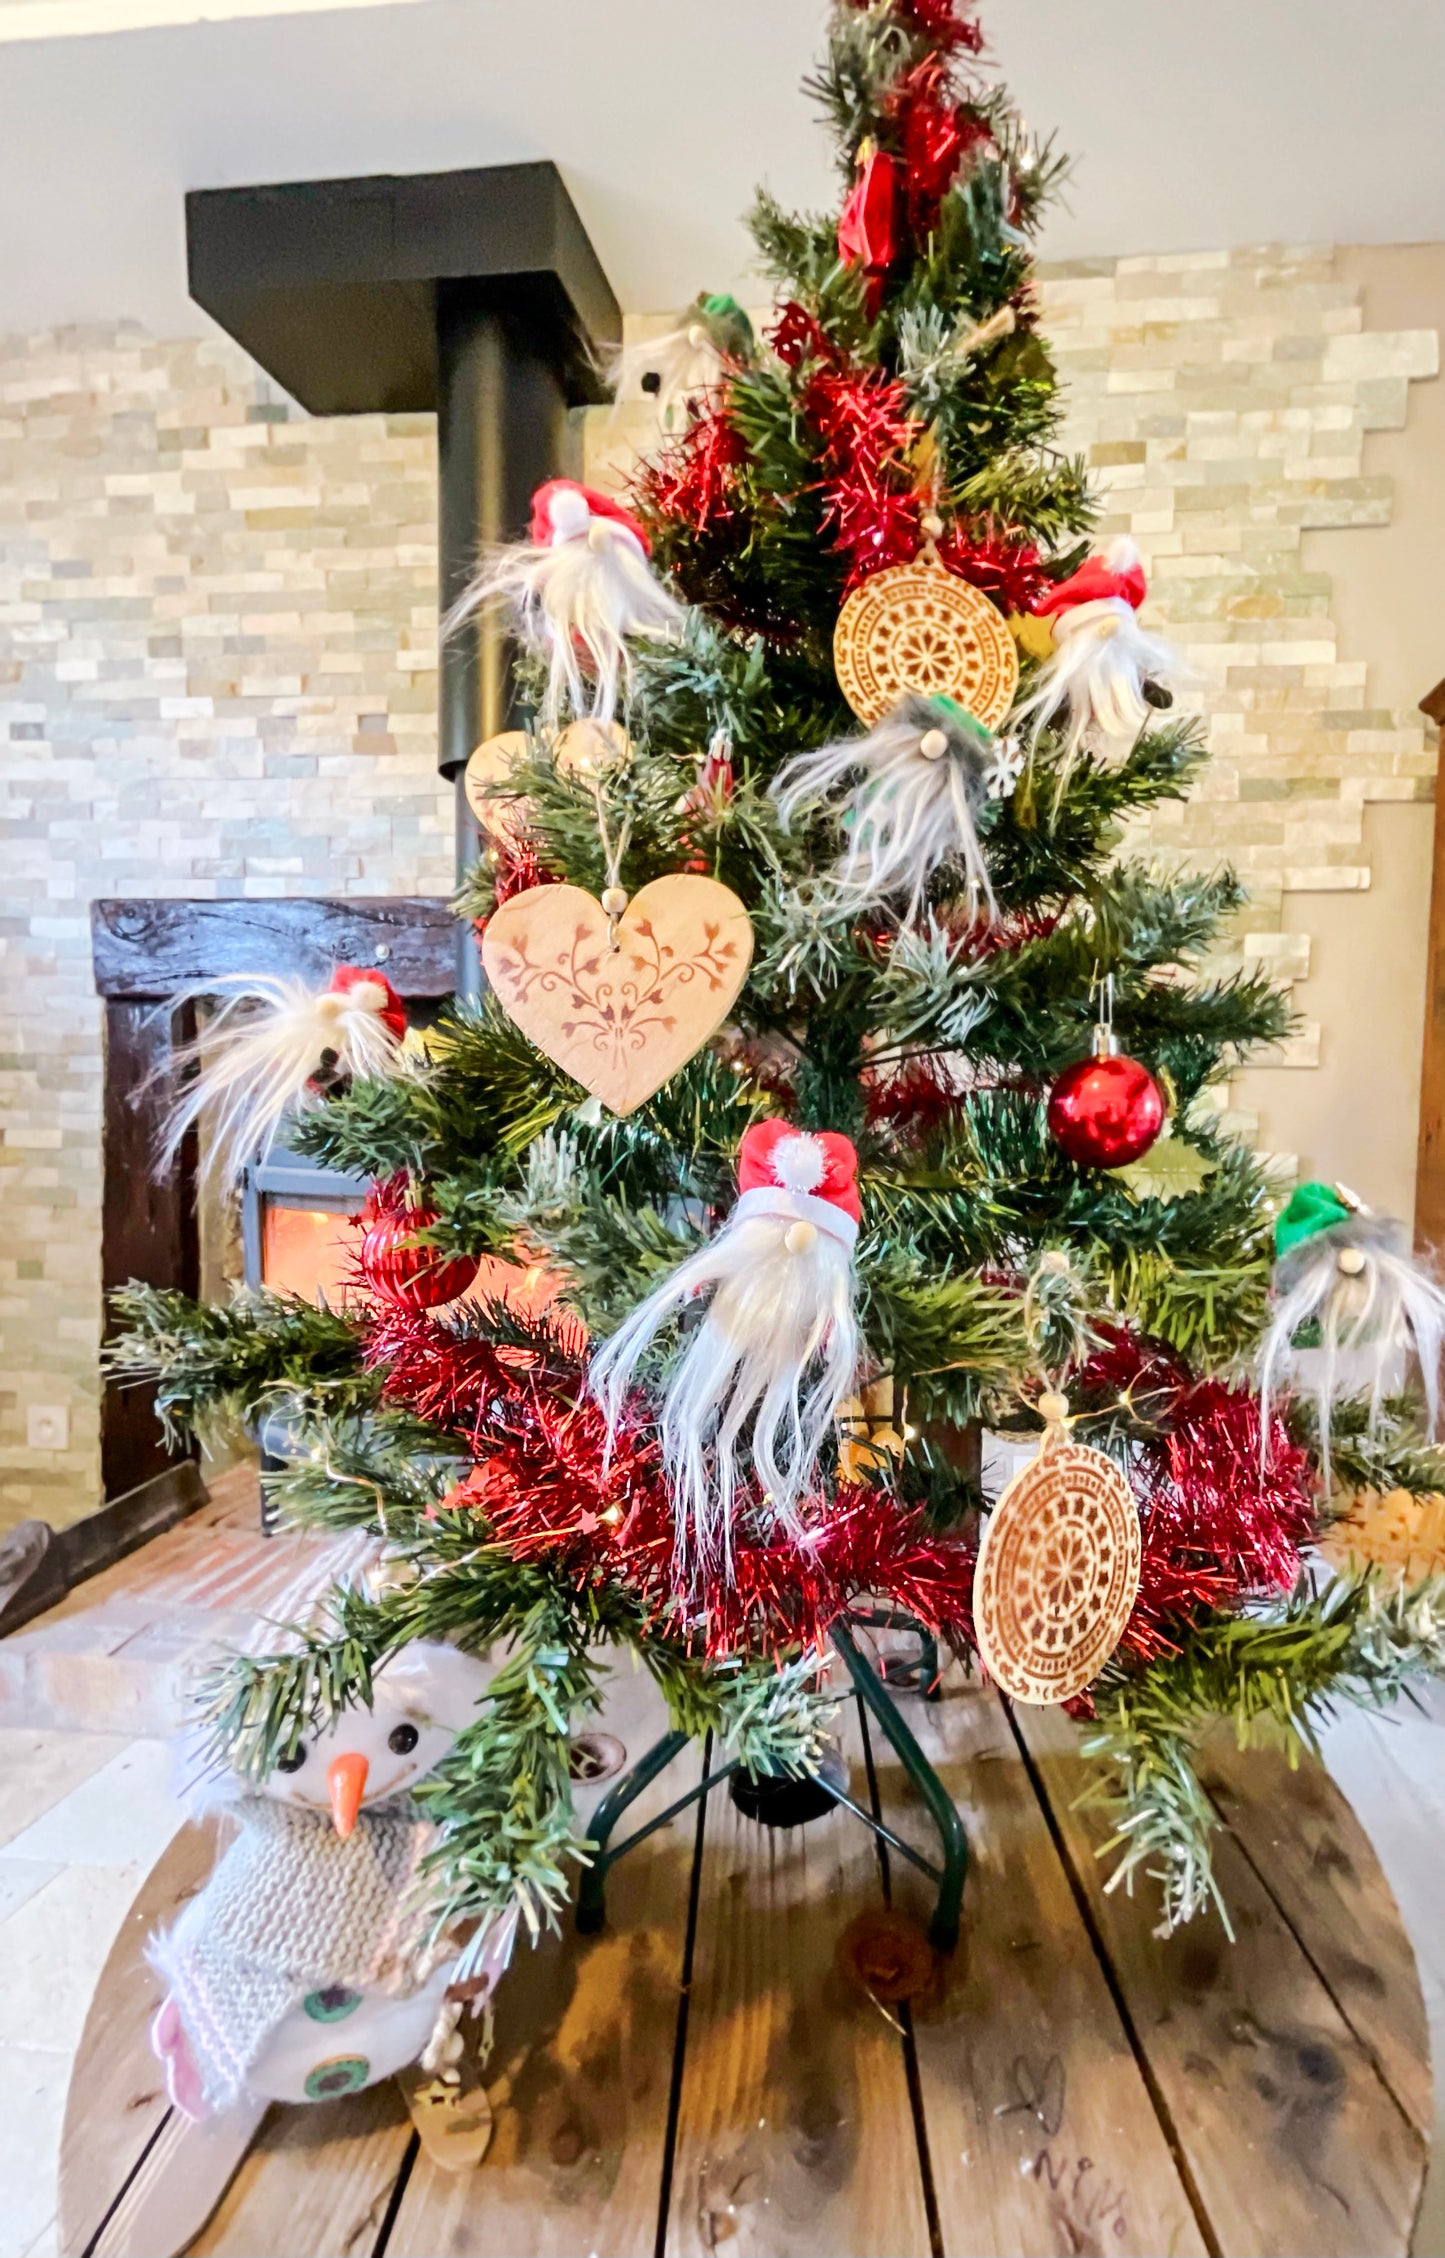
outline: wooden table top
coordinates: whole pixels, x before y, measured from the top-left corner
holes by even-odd
[[[845,1810],[786,1834],[741,1818],[723,1790],[677,1818],[612,1870],[606,1930],[521,1949],[499,1997],[495,2051],[486,2070],[496,2134],[477,2173],[448,2178],[425,2161],[394,2083],[313,2108],[275,2109],[195,2250],[238,2258],[713,2258],[919,2258],[1103,2252],[1390,2258],[1407,2250],[1427,2160],[1432,2108],[1425,2011],[1399,1916],[1363,1831],[1324,1772],[1219,1748],[1205,1775],[1227,1825],[1218,1862],[1237,1941],[1213,1917],[1161,1942],[1153,1891],[1108,1893],[1103,1821],[1074,1807],[1087,1776],[1074,1728],[1056,1712],[1020,1711],[956,1674],[937,1702],[901,1696],[904,1712],[964,1814],[972,1849],[961,1945],[929,2001],[886,2011],[860,1993],[837,1964],[838,1938],[861,1909],[885,1900],[927,1919],[924,1885]],[[105,2222],[164,2127],[167,2109],[144,2035],[158,1992],[141,1943],[204,1879],[212,1849],[204,1830],[185,1829],[150,1875],[99,1984],[69,2095],[61,2168],[62,2251],[105,2258]],[[930,1849],[926,1821],[890,1751],[850,1700],[843,1718],[853,1791],[905,1839]],[[666,1724],[649,1681],[622,1664],[600,1723],[638,1755]],[[629,1816],[639,1824],[697,1779],[704,1752],[690,1748]]]

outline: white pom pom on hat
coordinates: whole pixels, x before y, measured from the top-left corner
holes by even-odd
[[[534,492],[529,536],[535,545],[556,547],[585,538],[593,547],[612,538],[627,538],[644,558],[650,554],[650,544],[638,521],[624,508],[602,492],[565,478],[547,481]]]
[[[827,1155],[816,1138],[803,1131],[785,1137],[773,1146],[769,1159],[770,1172],[779,1186],[796,1192],[815,1193],[827,1174]]]

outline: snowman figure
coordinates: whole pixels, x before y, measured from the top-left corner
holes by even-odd
[[[446,1754],[473,1718],[490,1675],[481,1663],[448,1646],[415,1641],[378,1667],[371,1708],[353,1704],[326,1727],[306,1732],[258,1787],[241,1782],[225,1802],[239,1829],[204,1888],[149,1950],[169,1989],[151,2030],[186,2147],[165,2174],[164,2220],[151,2210],[135,2249],[174,2251],[185,2246],[218,2200],[269,2102],[312,2103],[356,2091],[418,2063],[441,2077],[407,2095],[418,2122],[444,2105],[462,2053],[453,1988],[462,1940],[436,1933],[419,1864],[437,1833],[409,1792]],[[475,2006],[488,1998],[509,1960],[517,1926],[515,1908],[469,1940],[463,1994]],[[474,2098],[485,2133],[485,2095]]]

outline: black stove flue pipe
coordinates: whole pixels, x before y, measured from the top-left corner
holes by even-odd
[[[567,410],[603,398],[597,366],[621,333],[618,305],[554,164],[544,162],[421,176],[393,176],[191,192],[186,200],[190,295],[303,407],[315,414],[433,411],[438,416],[439,600],[443,614],[465,586],[486,546],[524,532],[532,489],[549,476],[574,473]],[[443,644],[440,658],[438,764],[456,782],[458,870],[474,857],[478,841],[460,781],[472,748],[513,721],[511,654],[503,622],[480,615]],[[476,946],[464,930],[459,937],[457,992],[475,995],[482,981]]]

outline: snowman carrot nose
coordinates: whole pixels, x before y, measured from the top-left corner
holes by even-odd
[[[353,1832],[365,1789],[368,1772],[368,1759],[359,1753],[345,1753],[334,1758],[328,1769],[328,1786],[332,1816],[337,1833],[345,1840]]]

